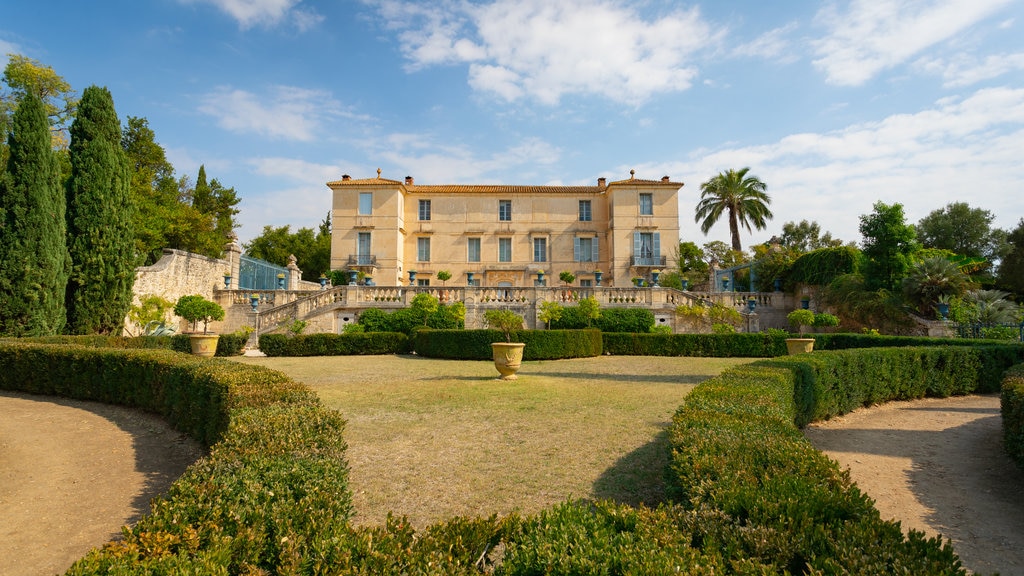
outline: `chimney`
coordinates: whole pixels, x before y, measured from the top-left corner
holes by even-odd
[[[351,180],[351,176],[347,174],[343,174],[342,177],[342,181],[347,181]]]
[[[602,188],[606,187],[606,178],[604,177],[599,177],[598,180],[598,187]]]
[[[409,186],[414,185],[414,178],[411,176],[406,176],[405,179],[405,185]]]
[[[663,176],[661,180],[663,183],[667,183],[671,181],[670,180],[669,176],[665,175],[666,176]]]

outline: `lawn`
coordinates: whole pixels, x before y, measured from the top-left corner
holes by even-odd
[[[631,504],[659,502],[664,492],[662,476],[667,460],[667,442],[664,431],[673,412],[697,383],[750,359],[637,357],[604,357],[551,361],[524,362],[517,381],[500,381],[491,362],[424,359],[414,356],[341,356],[301,358],[241,358],[237,360],[279,370],[312,387],[327,405],[340,411],[348,421],[346,435],[357,524],[381,524],[389,511],[406,516],[417,528],[456,515],[484,516],[515,511],[532,513],[568,498],[608,498]]]

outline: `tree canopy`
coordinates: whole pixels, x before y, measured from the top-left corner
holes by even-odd
[[[65,197],[55,156],[51,146],[49,123],[41,100],[31,91],[22,98],[13,116],[8,139],[10,158],[0,176],[0,333],[11,336],[43,336],[61,333],[66,323],[65,293],[70,263],[66,242]]]
[[[875,203],[872,214],[861,216],[859,229],[863,237],[862,252],[866,259],[864,273],[866,286],[870,290],[881,288],[891,291],[899,287],[912,262],[912,256],[920,247],[917,241],[914,227],[906,223],[902,204],[897,203],[887,205],[880,201]]]
[[[330,264],[331,234],[330,212],[323,220],[315,233],[312,228],[304,227],[293,233],[288,225],[280,227],[265,226],[261,235],[242,245],[247,255],[286,267],[290,255],[296,256],[296,264],[302,271],[303,280],[316,281],[320,275],[329,271]]]
[[[986,258],[991,262],[1002,258],[1008,251],[1005,231],[991,228],[991,224],[995,216],[992,212],[979,208],[973,208],[963,202],[955,202],[933,212],[919,221],[916,228],[919,240],[925,248],[935,248],[949,250],[956,254],[971,257]]]
[[[799,253],[803,253],[819,249],[842,246],[842,240],[832,238],[831,232],[821,233],[820,225],[815,221],[802,220],[800,223],[788,222],[782,225],[781,245]]]
[[[750,232],[753,226],[759,230],[764,229],[773,215],[768,206],[772,202],[766,191],[767,185],[755,176],[748,176],[749,166],[737,171],[731,169],[716,176],[701,184],[701,199],[696,208],[695,221],[699,223],[703,233],[707,234],[724,214],[728,215],[732,249],[736,251],[742,250],[738,228],[742,225]]]
[[[1019,297],[1024,295],[1024,218],[1022,218],[1014,230],[1010,232],[1007,238],[1010,249],[1001,262],[997,277],[997,287],[1016,293]]]
[[[0,135],[6,141],[6,134],[10,129],[14,111],[25,94],[33,94],[42,102],[44,113],[48,119],[48,126],[51,136],[51,145],[56,148],[63,148],[67,146],[68,140],[67,129],[74,116],[78,103],[78,98],[68,82],[50,67],[30,58],[16,54],[9,54],[2,80],[8,89],[0,93]]]

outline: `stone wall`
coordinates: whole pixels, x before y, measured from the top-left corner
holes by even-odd
[[[241,253],[240,247],[237,251],[228,249],[227,254],[230,259],[217,259],[178,250],[166,249],[162,258],[153,265],[137,268],[132,305],[140,305],[142,295],[157,295],[173,303],[182,296],[197,294],[211,300],[215,298],[214,289],[224,288],[224,273],[231,272],[236,279],[238,275],[238,257]],[[190,329],[185,321],[170,313],[170,324],[180,332]],[[126,319],[125,326],[126,333],[136,335],[144,328]],[[213,331],[221,331],[220,322],[213,322],[208,328]]]

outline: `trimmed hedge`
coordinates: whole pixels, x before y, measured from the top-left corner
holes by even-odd
[[[322,407],[314,392],[277,371],[215,359],[204,359],[164,350],[127,350],[4,340],[0,342],[0,388],[125,405],[160,414],[170,424],[211,448],[210,455],[190,467],[172,486],[167,496],[154,501],[152,512],[122,534],[122,539],[88,554],[70,569],[68,574],[170,574],[229,574],[288,571],[316,553],[347,527],[352,511],[342,433],[345,423],[339,413]]]
[[[601,332],[595,329],[587,330],[524,330],[512,332],[512,341],[525,343],[524,360],[543,360],[600,356],[603,350]],[[421,330],[415,335],[414,348],[417,355],[438,358],[472,360],[491,360],[493,356],[491,342],[504,342],[504,334],[496,330]]]
[[[685,356],[698,357],[771,357],[786,354],[785,337],[765,333],[741,334],[677,334],[603,333],[603,347],[606,353],[613,355]]]
[[[669,492],[675,501],[694,511],[715,510],[727,516],[733,524],[764,533],[771,541],[768,558],[755,551],[744,558],[757,562],[758,572],[882,574],[887,573],[939,574],[965,574],[949,544],[912,530],[905,538],[897,521],[882,521],[871,500],[858,489],[836,463],[812,447],[798,429],[798,425],[845,412],[861,405],[895,399],[992,389],[984,366],[1004,365],[1012,356],[1020,361],[1024,347],[982,347],[905,348],[837,351],[766,360],[732,369],[698,386],[675,414],[669,432],[672,454]]]
[[[336,334],[325,333],[302,335],[263,334],[259,338],[259,349],[268,356],[318,356],[341,355],[372,355],[406,353],[410,350],[410,338],[403,333],[385,332],[368,332],[364,333]]]
[[[1024,468],[1024,364],[1017,364],[1006,371],[1001,386],[1001,409],[1004,438],[1004,447],[1006,451],[1020,466]]]
[[[47,344],[66,344],[97,348],[134,349],[168,349],[190,354],[191,350],[189,334],[176,334],[171,336],[145,336],[131,337],[98,335],[60,336],[52,336],[20,339],[20,341]],[[248,337],[233,333],[220,335],[215,355],[223,357],[228,356],[237,356],[242,354]]]

